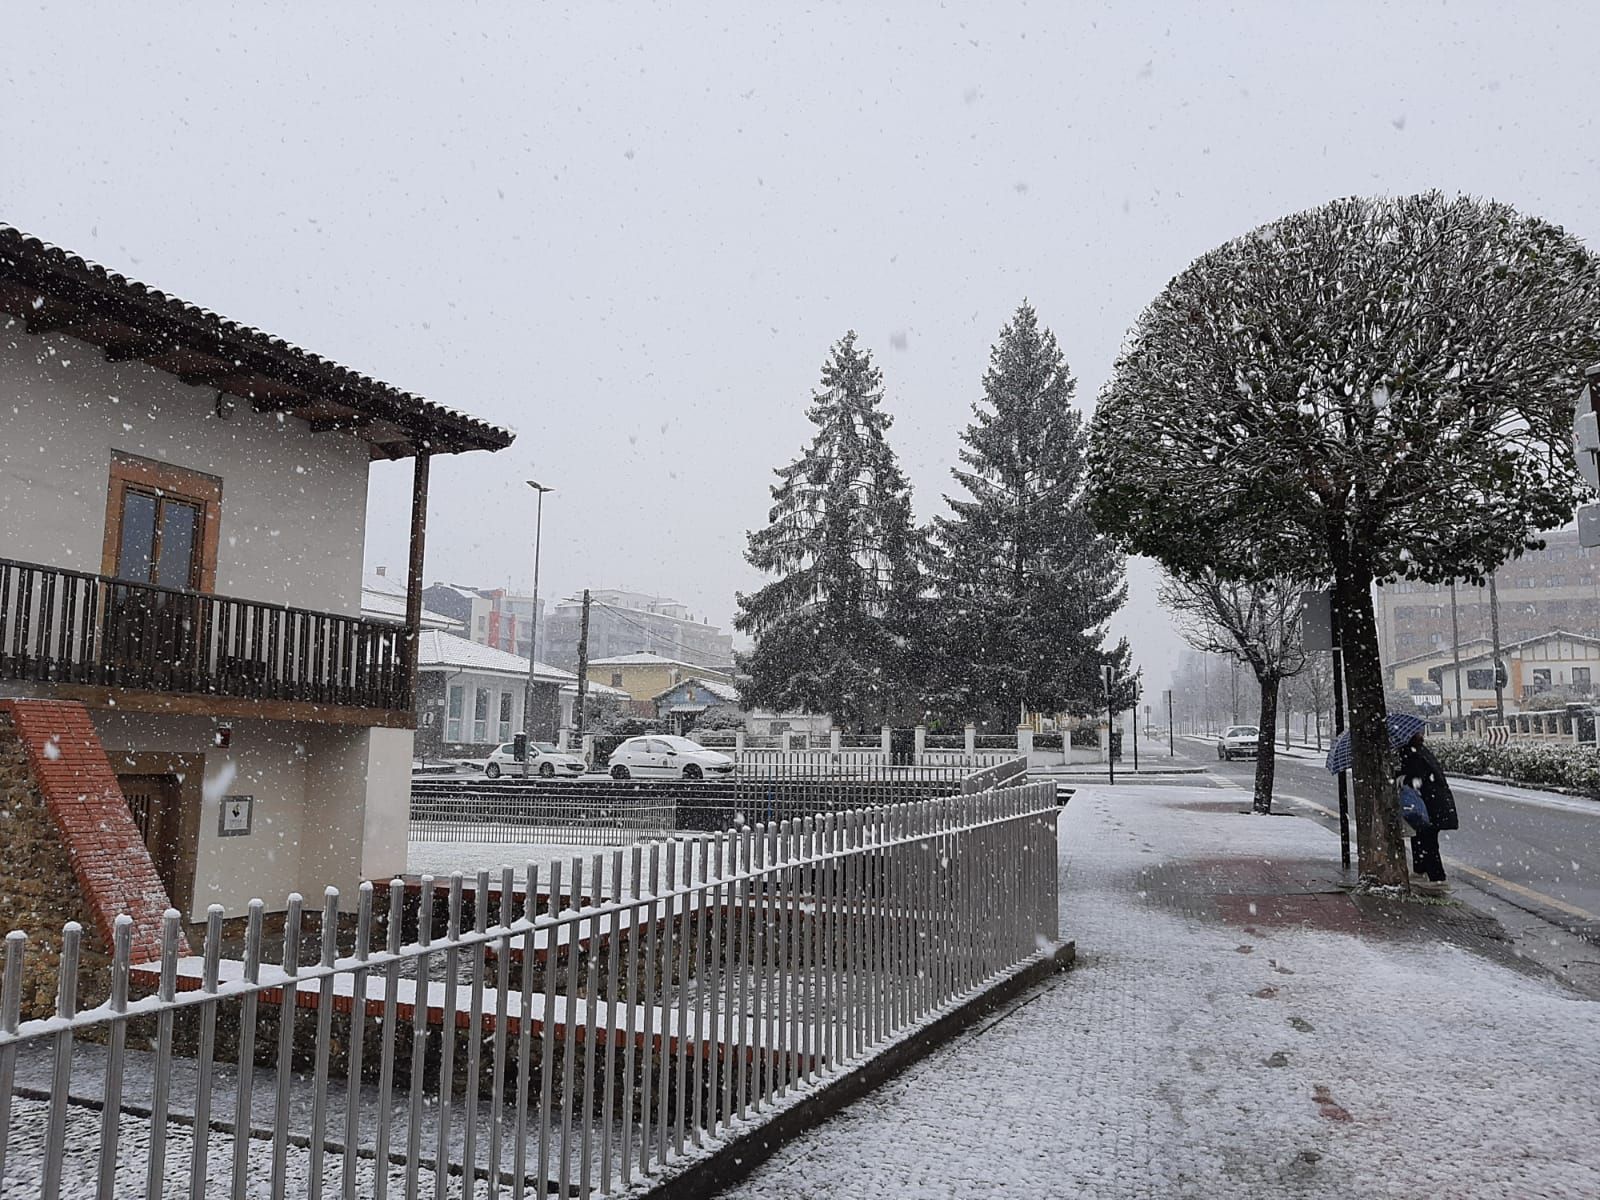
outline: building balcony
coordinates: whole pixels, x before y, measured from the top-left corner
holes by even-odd
[[[414,723],[413,684],[407,665],[404,625],[128,581],[50,566],[0,559],[0,681],[16,681],[100,707],[206,715],[407,727]]]

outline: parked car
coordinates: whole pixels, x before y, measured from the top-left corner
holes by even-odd
[[[527,773],[547,778],[557,776],[570,777],[580,775],[586,770],[586,764],[581,757],[561,751],[553,743],[529,741]],[[490,779],[498,778],[503,774],[514,777],[522,775],[523,765],[515,760],[513,743],[500,744],[491,754],[484,767],[484,773]]]
[[[620,744],[610,755],[610,773],[615,779],[648,778],[701,779],[708,776],[721,777],[731,776],[735,768],[734,759],[726,754],[707,749],[685,737],[665,735],[652,735],[631,738]]]
[[[1219,738],[1217,745],[1218,757],[1222,760],[1231,760],[1237,757],[1256,757],[1258,750],[1259,732],[1257,727],[1240,725],[1226,728]]]

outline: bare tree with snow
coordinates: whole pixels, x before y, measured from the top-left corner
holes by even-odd
[[[1168,575],[1160,590],[1161,601],[1174,615],[1176,623],[1188,643],[1200,651],[1223,654],[1251,667],[1260,690],[1257,751],[1253,808],[1257,813],[1270,814],[1275,771],[1274,734],[1281,684],[1299,673],[1307,659],[1299,636],[1300,584],[1285,579],[1257,585],[1223,580],[1210,570],[1190,575]]]

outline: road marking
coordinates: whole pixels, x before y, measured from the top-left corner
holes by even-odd
[[[1600,922],[1600,915],[1555,897],[1509,880],[1490,872],[1448,856],[1441,856],[1443,862],[1455,870],[1485,881],[1525,898],[1583,920]],[[1338,812],[1301,796],[1284,795],[1283,799],[1289,799],[1337,820]]]

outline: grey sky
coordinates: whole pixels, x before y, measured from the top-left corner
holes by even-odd
[[[553,6],[69,5],[8,9],[0,65],[0,219],[364,371],[520,431],[511,451],[436,461],[427,575],[488,584],[529,581],[530,471],[559,490],[547,501],[543,591],[556,598],[587,584],[668,592],[726,625],[736,589],[756,582],[741,558],[744,530],[764,520],[771,467],[792,457],[810,431],[803,412],[829,342],[853,326],[884,368],[895,445],[915,486],[919,518],[935,511],[994,336],[1025,295],[1059,336],[1089,408],[1138,310],[1196,254],[1265,220],[1342,194],[1440,189],[1493,195],[1594,238],[1597,228],[1593,54],[1600,13],[1592,4],[1233,5],[1027,5],[975,4]],[[368,562],[403,565],[409,467],[375,470]],[[1135,565],[1133,605],[1119,622],[1158,687],[1175,648],[1147,569]]]

